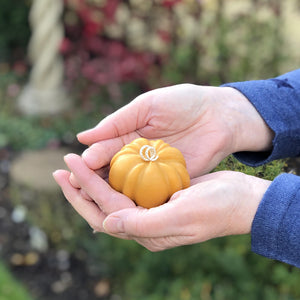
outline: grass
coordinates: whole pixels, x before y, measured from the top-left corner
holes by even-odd
[[[33,300],[33,299],[29,294],[25,287],[13,277],[13,276],[3,262],[0,259],[0,300]]]

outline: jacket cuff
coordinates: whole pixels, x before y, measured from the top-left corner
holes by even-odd
[[[273,79],[248,81],[224,84],[223,86],[231,87],[240,91],[253,105],[270,128],[274,131],[275,135],[272,142],[273,146],[271,152],[243,152],[235,153],[234,156],[243,163],[253,166],[258,166],[277,159],[297,156],[300,155],[300,123],[299,119],[300,113],[300,69],[295,71],[288,73]]]
[[[300,177],[292,174],[283,174],[276,177],[266,192],[259,206],[252,224],[251,237],[251,243],[252,251],[260,255],[273,259],[279,260],[300,268]]]

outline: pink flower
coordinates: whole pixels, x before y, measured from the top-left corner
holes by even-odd
[[[163,0],[162,3],[162,5],[166,7],[171,8],[175,5],[181,2],[181,0]]]
[[[119,0],[110,0],[106,2],[106,4],[103,8],[103,12],[106,18],[110,21],[114,21],[114,17],[118,6],[119,4]]]
[[[64,54],[68,53],[72,51],[72,45],[71,41],[67,38],[64,38],[61,43],[59,49],[59,51],[63,54]]]

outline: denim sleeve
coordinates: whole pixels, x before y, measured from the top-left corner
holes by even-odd
[[[231,83],[223,85],[235,88],[245,95],[254,106],[268,125],[274,132],[273,147],[270,152],[241,152],[233,154],[242,162],[252,166],[264,164],[276,159],[298,156],[300,155],[300,69],[299,69],[272,79]],[[282,174],[275,178],[263,197],[252,223],[251,236],[252,251],[256,253],[270,258],[282,261],[300,268],[300,177],[292,174]]]
[[[234,154],[237,159],[246,164],[252,166],[258,166],[280,158],[294,157],[300,155],[300,69],[287,73],[275,78],[264,80],[257,80],[224,84],[223,86],[232,87],[238,90],[247,97],[257,110],[270,128],[274,131],[275,135],[273,141],[273,149],[269,152],[240,152]]]
[[[260,204],[252,224],[251,237],[252,251],[258,254],[269,258],[278,260],[300,268],[300,177],[292,174],[282,174],[275,178],[266,192]]]

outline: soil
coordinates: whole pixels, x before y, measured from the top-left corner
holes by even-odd
[[[38,251],[32,247],[31,239],[32,237],[32,226],[17,215],[9,197],[9,174],[11,163],[15,155],[14,152],[4,148],[0,150],[0,257],[6,264],[17,279],[25,285],[34,299],[41,300],[72,300],[121,299],[119,296],[111,295],[110,290],[110,284],[105,278],[101,278],[98,274],[94,274],[84,260],[85,255],[70,254],[65,251],[56,249],[50,245],[44,251]]]

